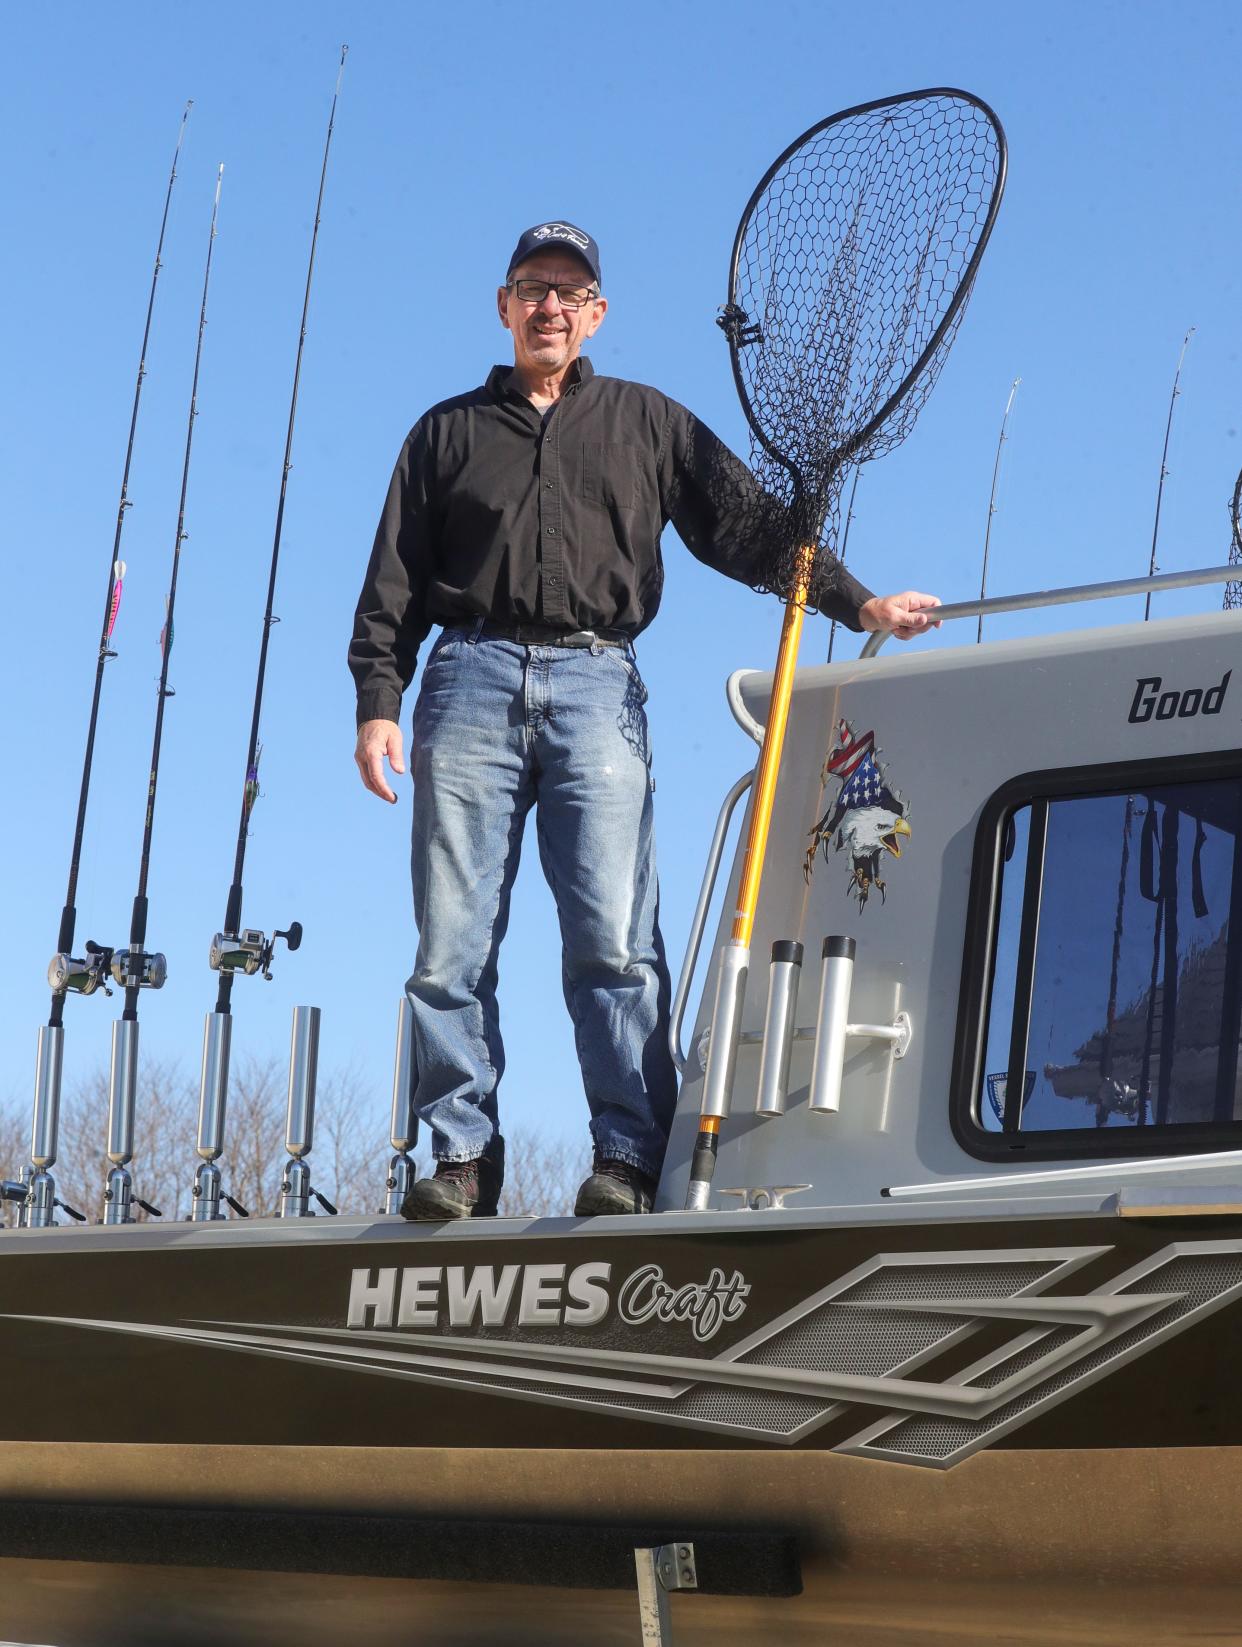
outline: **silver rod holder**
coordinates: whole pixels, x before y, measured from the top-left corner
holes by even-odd
[[[418,1140],[418,1120],[415,1108],[417,1081],[417,1067],[414,1043],[414,1015],[408,996],[402,995],[398,1008],[390,1135],[390,1141],[395,1152],[390,1161],[385,1188],[384,1213],[391,1215],[399,1214],[402,1204],[416,1181],[418,1169],[408,1152]]]
[[[311,1186],[311,1175],[309,1165],[300,1158],[288,1162],[282,1183],[278,1211],[279,1217],[304,1217],[315,1216],[310,1206]]]
[[[122,1019],[113,1022],[109,1088],[107,1158],[116,1166],[124,1166],[132,1159],[139,1042],[139,1026],[137,1020]]]
[[[313,1217],[310,1203],[312,1188],[310,1168],[302,1158],[312,1149],[321,1009],[310,1006],[296,1006],[293,1011],[286,1133],[286,1149],[293,1159],[286,1165],[277,1210],[280,1217]]]
[[[231,1014],[213,1011],[206,1016],[201,1070],[197,1152],[204,1161],[213,1162],[223,1152],[223,1136],[228,1088],[232,1022]]]
[[[773,944],[769,978],[769,986],[755,1114],[762,1117],[778,1117],[784,1115],[804,947],[796,941],[782,940]]]
[[[721,949],[700,1112],[703,1117],[728,1118],[736,1062],[739,1030],[745,995],[750,953],[748,946],[728,941]]]
[[[55,1225],[55,1209],[57,1205],[54,1180],[51,1174],[42,1169],[31,1178],[24,1226],[30,1228],[47,1228]]]
[[[4,1199],[11,1201],[14,1205],[14,1214],[12,1228],[18,1229],[26,1227],[29,1201],[29,1183],[31,1175],[31,1167],[23,1166],[19,1171],[17,1179],[5,1181],[3,1185]]]
[[[416,1181],[417,1171],[415,1161],[404,1151],[400,1151],[391,1158],[387,1179],[384,1210],[386,1214],[399,1214],[403,1203]]]
[[[215,1162],[223,1150],[223,1133],[228,1089],[232,1023],[231,1014],[214,1011],[206,1014],[201,1071],[197,1153],[201,1158],[194,1174],[190,1218],[194,1222],[210,1222],[222,1219],[221,1206],[222,1188],[220,1171]]]
[[[296,1006],[293,1011],[287,1112],[286,1151],[297,1160],[304,1156],[312,1149],[321,1015],[321,1009],[313,1006]]]
[[[104,1196],[104,1208],[103,1221],[105,1225],[121,1225],[133,1222],[133,1196],[132,1177],[124,1165],[114,1165],[108,1174]]]
[[[32,1132],[31,1161],[36,1171],[31,1178],[23,1222],[27,1227],[46,1228],[55,1225],[56,1192],[54,1180],[49,1170],[56,1160],[63,1057],[63,1025],[44,1025],[39,1028]]]
[[[843,1069],[848,1033],[848,1018],[856,945],[855,939],[842,936],[829,936],[824,939],[820,993],[809,1100],[810,1111],[817,1113],[834,1113],[839,1111]]]
[[[63,1026],[43,1025],[39,1027],[36,1069],[31,1154],[32,1165],[44,1170],[54,1164],[57,1155],[59,1114],[63,1057]]]
[[[398,1010],[390,1137],[393,1149],[402,1152],[408,1151],[417,1141],[418,1121],[414,1106],[416,1091],[416,1064],[414,1048],[414,1023],[413,1010],[408,997],[402,995]]]
[[[208,1222],[222,1220],[225,1216],[221,1211],[222,1186],[220,1169],[212,1162],[200,1161],[195,1173],[192,1194],[190,1220],[194,1222]]]

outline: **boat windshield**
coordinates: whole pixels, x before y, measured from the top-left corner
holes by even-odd
[[[1002,866],[984,1066],[974,1112],[978,1125],[991,1132],[1049,1133],[1084,1128],[1242,1127],[1238,1048],[1242,993],[1242,904],[1242,777],[1157,784],[1125,791],[1035,799],[1011,812],[1002,827]]]

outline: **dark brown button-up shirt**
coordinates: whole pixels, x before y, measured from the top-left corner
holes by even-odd
[[[412,429],[397,460],[356,613],[349,663],[358,689],[358,721],[398,718],[402,693],[413,676],[419,647],[433,624],[532,623],[565,630],[602,629],[637,636],[658,610],[663,581],[659,536],[670,520],[690,551],[707,565],[746,584],[762,583],[766,541],[778,530],[779,506],[761,491],[746,465],[684,407],[648,386],[594,374],[590,361],[580,357],[574,380],[546,416],[509,385],[511,368],[496,366],[482,387],[431,408]],[[870,595],[826,552],[818,559],[811,604],[857,630],[857,611]]]

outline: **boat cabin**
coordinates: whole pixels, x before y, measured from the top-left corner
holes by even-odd
[[[784,1206],[898,1214],[903,1190],[918,1189],[927,1215],[961,1216],[952,1196],[1002,1192],[1009,1204],[1083,1187],[1082,1166],[1115,1163],[1085,1180],[1095,1201],[1136,1177],[1129,1164],[1176,1156],[1179,1182],[1205,1153],[1242,1147],[1238,1046],[1242,998],[1242,938],[1231,914],[1242,895],[1242,699],[1236,615],[1225,612],[921,652],[911,649],[798,671],[765,869],[731,1093],[713,1186],[717,1206],[771,1205],[772,1191],[800,1185]],[[685,1077],[659,1206],[681,1206],[711,1033],[713,994],[708,987],[682,1047],[683,976],[675,1034]],[[831,1091],[816,1090],[825,972],[848,971],[848,1032]],[[730,701],[744,730],[759,731],[772,678],[745,671],[731,680]],[[787,1070],[778,1085],[768,1001],[785,974]],[[717,943],[726,942],[741,853],[723,896]]]

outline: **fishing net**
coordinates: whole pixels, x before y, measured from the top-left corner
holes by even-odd
[[[1236,480],[1230,507],[1231,541],[1228,564],[1242,568],[1242,470]],[[1242,608],[1242,581],[1232,581],[1226,584],[1223,603],[1225,610]]]
[[[820,553],[836,544],[839,496],[848,469],[888,451],[907,436],[945,361],[1000,201],[1005,172],[1005,140],[997,118],[984,104],[962,92],[935,89],[849,109],[812,128],[774,164],[753,194],[737,231],[726,306],[718,319],[728,338],[737,388],[752,431],[751,466],[770,500],[762,526],[766,563],[754,586],[789,599],[809,571],[811,603],[837,564]]]

